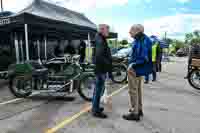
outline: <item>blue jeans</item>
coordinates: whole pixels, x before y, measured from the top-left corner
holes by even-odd
[[[106,74],[97,74],[96,77],[96,85],[93,96],[92,107],[92,112],[100,112],[100,100],[102,95],[103,95],[105,87]]]

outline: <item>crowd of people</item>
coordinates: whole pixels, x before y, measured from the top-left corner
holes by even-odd
[[[128,76],[128,86],[129,90],[130,108],[127,114],[123,115],[123,119],[130,120],[139,121],[143,114],[142,88],[143,81],[143,77],[145,77],[145,83],[149,83],[149,75],[153,75],[152,81],[156,81],[157,76],[156,73],[161,71],[161,60],[162,54],[159,42],[145,35],[144,31],[144,27],[140,24],[136,24],[131,27],[129,31],[130,35],[134,40],[132,44],[132,50],[128,65],[128,70],[127,68]],[[107,118],[107,116],[104,112],[104,108],[100,106],[100,100],[103,93],[105,89],[105,81],[107,76],[112,70],[112,60],[111,53],[106,40],[109,34],[109,26],[105,24],[101,24],[99,27],[99,31],[95,37],[94,46],[95,44],[94,50],[94,54],[93,61],[96,66],[95,68],[96,80],[96,86],[94,92],[92,106],[92,116],[100,118]]]

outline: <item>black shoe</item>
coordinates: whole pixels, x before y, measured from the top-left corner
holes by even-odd
[[[143,117],[144,115],[142,110],[139,111],[139,116]]]
[[[139,111],[139,116],[143,117],[144,115],[142,110]],[[131,113],[132,112],[130,108],[129,113]]]
[[[126,115],[123,115],[123,119],[131,121],[140,121],[140,117],[139,114],[130,113]]]
[[[158,80],[154,79],[153,78],[152,82],[156,82]]]
[[[101,112],[102,113],[98,112],[93,112],[93,116],[97,118],[106,119],[107,117],[107,115]]]
[[[103,112],[104,110],[104,108],[102,106],[99,110],[101,111],[99,112]]]
[[[150,81],[145,81],[144,84],[148,84],[149,82]]]

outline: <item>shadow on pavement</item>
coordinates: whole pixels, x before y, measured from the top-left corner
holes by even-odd
[[[47,96],[35,95],[37,96],[32,96],[27,98],[32,100],[39,101],[43,100],[47,101],[45,100],[52,101],[64,101],[71,102],[75,100],[75,97],[71,97],[70,95],[69,97],[63,96],[65,97],[61,96]]]
[[[4,86],[8,86],[8,82],[10,81],[6,80],[0,80],[0,83],[1,89],[4,88],[6,87]]]

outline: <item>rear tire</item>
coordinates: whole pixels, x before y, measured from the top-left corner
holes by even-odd
[[[31,78],[27,79],[23,78],[19,76],[12,76],[14,77],[10,78],[9,84],[9,88],[12,94],[17,97],[20,98],[25,98],[31,95],[32,93],[33,83]]]
[[[194,88],[198,90],[200,90],[200,70],[196,69],[195,69],[191,71],[188,76],[188,81],[190,85]],[[197,82],[194,81],[195,79],[196,81]]]
[[[78,92],[81,97],[85,100],[91,102],[92,100],[95,87],[95,83],[96,79],[94,74],[90,73],[86,74],[87,73],[84,73],[80,80],[80,83],[78,88]]]

